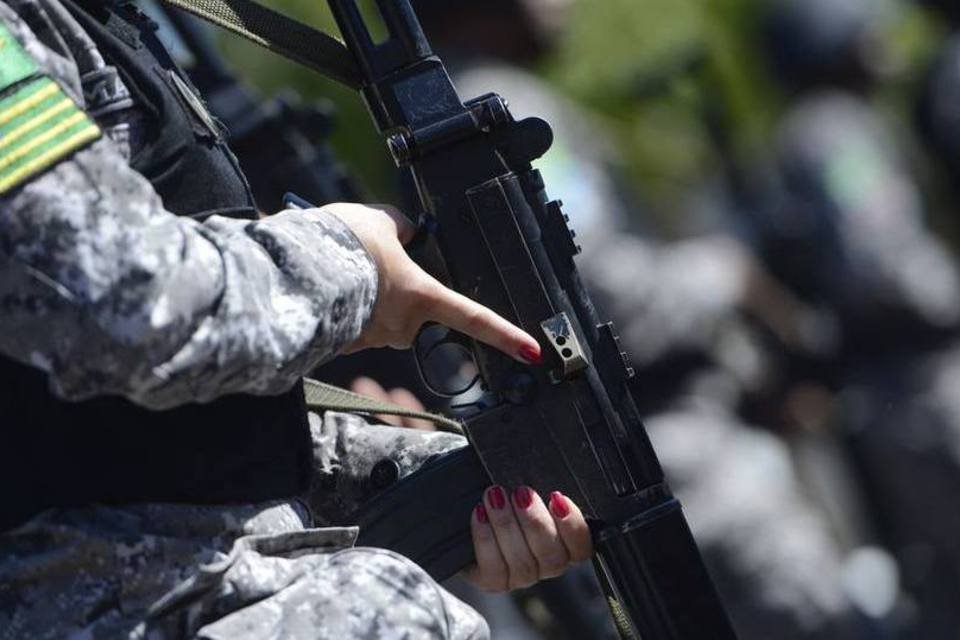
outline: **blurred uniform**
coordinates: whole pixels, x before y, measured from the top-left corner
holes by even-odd
[[[955,345],[960,319],[960,270],[954,256],[926,226],[924,206],[913,176],[891,134],[868,104],[855,95],[824,91],[798,102],[781,127],[779,151],[788,193],[787,217],[808,230],[793,237],[789,254],[782,246],[771,254],[790,255],[794,262],[776,267],[797,290],[836,313],[841,329],[840,348],[832,364],[830,385],[839,391],[829,422],[841,438],[865,498],[873,536],[895,553],[903,585],[913,603],[912,627],[920,638],[953,638],[960,622],[955,605],[960,595],[960,522],[952,509],[960,477],[960,456],[952,444],[960,433],[960,415],[955,411],[958,356]]]
[[[848,383],[838,399],[836,412],[851,442],[853,453],[880,525],[881,541],[896,554],[903,585],[911,597],[912,637],[934,640],[955,639],[960,620],[956,604],[960,596],[960,512],[955,508],[960,490],[960,407],[957,390],[960,383],[960,348],[956,344],[942,351],[886,354],[862,362],[849,376]]]
[[[960,319],[960,274],[946,246],[927,231],[922,197],[892,135],[870,105],[855,94],[826,89],[806,96],[794,104],[780,125],[776,148],[784,186],[783,207],[772,216],[762,233],[763,253],[774,272],[806,299],[832,308],[842,321],[847,349],[862,345],[869,350],[884,340],[923,342],[923,335],[951,330]]]
[[[0,221],[0,400],[4,441],[0,449],[0,638],[241,637],[338,638],[406,633],[413,637],[486,637],[486,625],[477,614],[441,589],[418,566],[388,551],[352,548],[356,528],[313,528],[314,522],[335,523],[364,496],[365,478],[374,463],[390,455],[408,472],[428,455],[465,445],[459,437],[371,427],[357,417],[331,413],[306,416],[298,378],[358,336],[377,296],[377,274],[373,261],[343,222],[325,212],[286,212],[260,222],[246,182],[199,99],[152,35],[153,25],[130,3],[6,0],[0,3]]]

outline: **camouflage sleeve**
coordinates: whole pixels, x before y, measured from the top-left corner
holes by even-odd
[[[369,481],[374,466],[384,460],[392,460],[398,466],[400,478],[404,478],[417,470],[433,457],[467,446],[466,438],[455,434],[373,424],[358,415],[328,411],[322,414],[308,413],[314,457],[313,471],[309,491],[304,497],[317,526],[337,526],[349,523],[355,511],[375,496],[376,492]]]
[[[203,224],[168,213],[149,182],[129,166],[122,152],[107,136],[102,138],[0,197],[0,352],[48,372],[54,392],[73,400],[100,394],[119,394],[148,407],[161,408],[238,392],[268,394],[281,392],[302,375],[358,336],[373,306],[377,291],[377,272],[371,257],[343,223],[325,211],[286,212],[258,222],[212,217]],[[0,20],[51,78],[82,108],[76,65],[64,64],[64,56],[43,44],[7,5],[0,1]]]

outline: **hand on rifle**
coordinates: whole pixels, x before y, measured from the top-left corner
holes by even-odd
[[[410,346],[422,325],[428,322],[436,322],[486,343],[523,362],[538,362],[541,356],[539,345],[533,337],[487,308],[446,287],[419,267],[405,252],[402,246],[414,236],[414,228],[400,212],[387,205],[368,206],[358,204],[338,203],[326,206],[323,210],[340,218],[354,233],[374,259],[379,273],[379,292],[370,322],[358,339],[346,349],[347,353],[364,349],[386,346],[405,348]]]
[[[503,591],[529,586],[540,580],[561,575],[571,564],[587,560],[592,555],[592,544],[588,527],[579,508],[568,498],[559,492],[551,493],[546,503],[538,494],[528,487],[507,488],[494,485],[486,490],[481,503],[476,506],[471,518],[471,530],[477,564],[463,572],[465,578],[485,591]],[[371,378],[359,378],[350,385],[353,391],[381,400],[386,400],[414,410],[424,410],[424,405],[406,389],[386,390]],[[382,416],[390,424],[426,430],[434,430],[430,423],[421,420]]]

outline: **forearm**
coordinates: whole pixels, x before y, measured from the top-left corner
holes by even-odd
[[[77,399],[99,394],[120,394],[146,406],[161,407],[238,392],[277,393],[358,335],[376,297],[377,272],[363,248],[338,219],[320,212],[286,213],[256,222],[214,217],[202,224],[167,213],[149,183],[130,168],[107,140],[101,140],[0,201],[0,247],[4,264],[0,280],[4,312],[0,318],[0,351],[48,371],[52,386],[65,397]]]

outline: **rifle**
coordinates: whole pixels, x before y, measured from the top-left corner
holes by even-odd
[[[388,36],[375,44],[355,0],[329,0],[335,19],[360,71],[360,92],[398,167],[412,174],[422,209],[418,252],[420,263],[455,289],[490,308],[538,338],[546,358],[542,366],[524,366],[489,347],[452,333],[442,340],[467,346],[478,368],[485,395],[464,422],[471,446],[434,459],[402,480],[388,459],[375,467],[370,483],[381,492],[355,515],[361,529],[360,544],[390,548],[411,558],[441,580],[473,562],[468,524],[471,511],[488,484],[528,485],[540,492],[559,490],[572,498],[590,520],[595,548],[594,565],[622,636],[649,639],[736,638],[677,501],[672,497],[627,386],[632,374],[611,323],[601,322],[577,273],[574,257],[579,251],[558,201],[549,201],[540,173],[530,165],[552,145],[550,125],[537,118],[514,121],[503,98],[492,93],[463,103],[440,61],[432,52],[408,0],[376,0]]]

